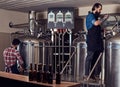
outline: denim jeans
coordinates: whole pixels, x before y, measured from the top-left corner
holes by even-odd
[[[12,73],[17,74],[19,74],[20,73],[17,67],[17,63],[15,64],[12,66],[11,65],[11,69]]]
[[[85,75],[88,76],[94,65],[100,54],[100,51],[88,51],[87,54],[85,65]],[[92,78],[92,76],[96,76],[100,74],[101,70],[101,59],[100,59],[93,72],[91,76]]]

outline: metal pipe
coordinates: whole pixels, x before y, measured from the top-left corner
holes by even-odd
[[[56,76],[56,72],[57,74],[56,69],[57,63],[56,62],[57,58],[56,60],[57,56],[56,55],[57,51],[57,47],[56,49],[57,43],[57,35],[55,33],[55,43],[54,41],[55,45],[55,50],[54,51],[55,55],[54,59],[55,57],[55,69],[54,67],[55,71],[55,78]]]
[[[12,28],[29,28],[29,23],[18,24],[14,24],[11,22],[9,22],[9,27]]]
[[[67,62],[60,73],[61,75],[63,73],[67,66],[70,62],[72,58],[76,52],[76,48],[74,46],[74,51],[71,55]]]
[[[9,27],[12,28],[29,28],[29,23],[16,24],[13,24],[13,22],[9,22]],[[39,21],[41,20],[36,20],[36,24],[37,26],[41,26],[41,24],[39,24]]]
[[[36,21],[36,12],[34,11],[30,11],[29,14],[29,28],[31,35],[35,36],[33,35],[35,35],[35,31],[36,25],[37,24]]]
[[[70,53],[69,57],[70,59],[71,52],[72,40],[72,33],[71,29],[68,29],[69,39],[69,47],[70,45],[69,49],[69,53]],[[70,65],[71,67],[71,62],[69,62],[69,74],[71,74],[71,68]]]
[[[59,64],[58,62],[59,66],[60,66],[60,61],[61,57],[60,59],[61,55],[60,57],[61,50],[61,46],[60,48],[61,44],[61,37],[60,37],[62,33],[59,33],[58,42],[58,47],[59,45],[58,49],[58,53],[59,59],[58,58],[59,62]],[[59,67],[59,68],[60,68],[60,67]]]
[[[64,48],[65,50],[64,45],[64,36],[66,32],[63,32],[62,37],[62,69],[64,65]]]
[[[51,37],[52,45],[54,42],[54,31],[55,30],[51,29]]]
[[[45,63],[45,43],[43,41],[43,50],[42,48],[43,52],[43,66]]]

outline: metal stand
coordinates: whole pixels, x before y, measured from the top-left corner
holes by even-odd
[[[103,87],[104,84],[102,84],[102,77],[100,81],[96,82],[97,81],[93,82],[89,81],[90,77],[94,70],[96,66],[101,58],[103,54],[104,53],[100,53],[100,54],[92,69],[89,75],[88,76],[87,80],[86,81],[82,81],[79,83],[82,83],[82,87]],[[101,78],[103,74],[101,72]]]
[[[54,28],[52,31],[52,35],[51,39],[52,41],[52,45],[54,48],[53,56],[54,60],[53,58],[54,64],[54,71],[56,76],[56,66],[58,65],[61,67],[59,67],[62,75],[63,74],[67,74],[65,75],[71,74],[72,71],[70,70],[72,69],[71,66],[72,66],[71,64],[71,60],[73,56],[74,54],[75,56],[75,48],[76,47],[72,46],[72,33],[71,29],[57,29],[57,31],[54,31]],[[72,47],[74,50],[74,52],[71,51]],[[66,36],[67,35],[69,36]]]

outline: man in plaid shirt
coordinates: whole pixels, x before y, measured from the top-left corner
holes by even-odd
[[[11,47],[6,48],[3,52],[3,54],[5,65],[5,71],[8,72],[17,74],[21,73],[18,71],[20,70],[23,70],[22,65],[23,67],[23,60],[21,56],[20,55],[19,50],[18,52],[17,47],[20,43],[20,40],[18,39],[13,39]],[[18,63],[19,65],[19,70],[18,69]]]

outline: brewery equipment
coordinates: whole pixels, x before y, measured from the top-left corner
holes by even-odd
[[[76,50],[76,54],[74,60],[74,65],[73,63],[74,69],[74,73],[75,79],[77,82],[82,81],[85,74],[85,61],[87,53],[87,46],[84,35],[87,33],[83,31],[82,31],[77,34],[78,36],[78,37],[74,39],[73,44],[74,45],[75,45],[77,49]]]
[[[49,63],[50,59],[50,55],[49,54],[51,53],[50,50],[47,50],[51,48],[46,47],[44,46],[49,46],[50,42],[44,39],[39,39],[33,36],[24,36],[26,37],[22,36],[24,37],[19,37],[19,39],[20,39],[22,43],[20,45],[20,52],[25,62],[25,67],[28,71],[30,63],[34,64],[32,65],[41,63],[44,64],[49,64],[50,62]]]
[[[120,82],[119,84],[120,80],[120,34],[118,34],[116,35],[107,41],[106,46],[107,44],[106,49],[105,63],[106,61],[105,65],[106,63],[105,68],[105,83],[106,87],[120,87]]]

